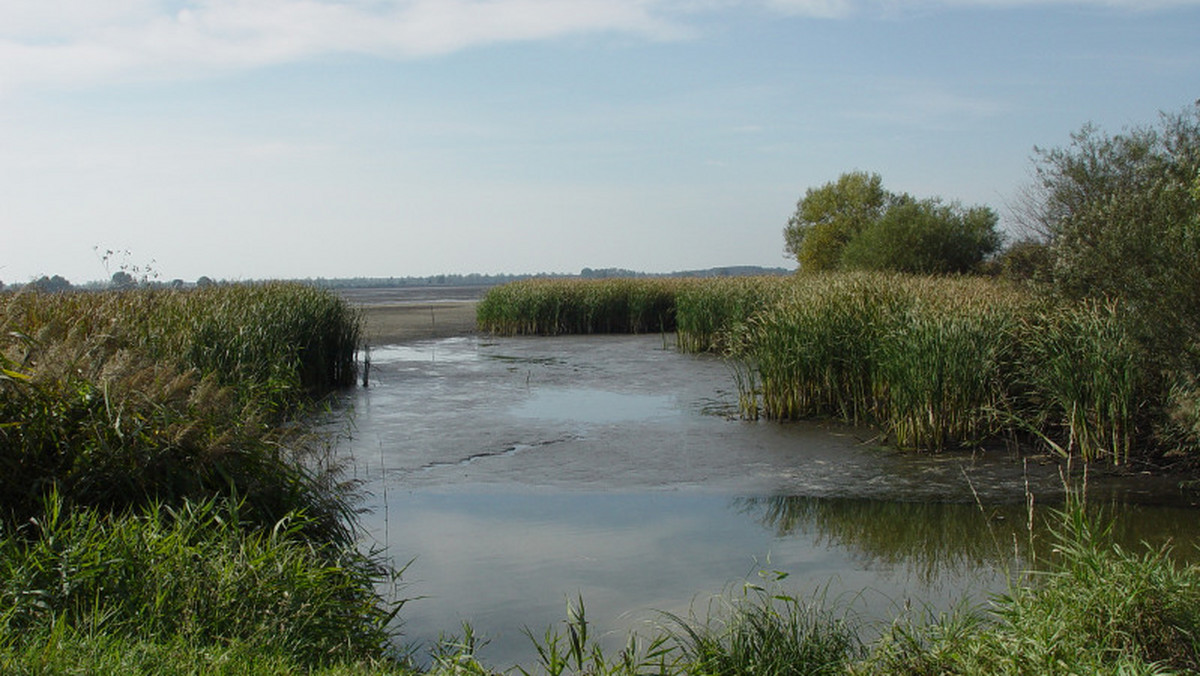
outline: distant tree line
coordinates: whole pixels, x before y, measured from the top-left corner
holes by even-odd
[[[619,268],[609,268],[595,269],[588,267],[583,268],[578,275],[565,273],[507,274],[486,275],[477,273],[465,274],[446,274],[418,277],[396,277],[312,278],[304,280],[295,280],[326,288],[382,288],[438,286],[492,286],[534,278],[559,279],[579,278],[594,279],[619,277],[630,278],[661,277],[684,277],[767,275],[778,275],[791,274],[791,270],[784,268],[771,268],[755,266],[730,266],[713,268],[662,273],[648,273]]]

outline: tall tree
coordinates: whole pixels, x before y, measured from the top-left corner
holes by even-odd
[[[891,196],[883,189],[882,178],[877,174],[857,171],[843,174],[835,181],[827,183],[818,188],[810,188],[799,202],[785,229],[786,250],[797,258],[801,268],[808,271],[833,269],[839,267],[843,250],[850,241],[883,215]]]
[[[998,218],[994,211],[986,207],[964,208],[957,203],[946,204],[936,199],[919,200],[902,194],[895,199],[882,217],[851,241],[843,251],[842,264],[847,268],[886,270],[923,274],[963,273],[973,269],[1000,247],[1000,236],[996,229]]]
[[[1070,298],[1119,298],[1136,317],[1146,339],[1158,345],[1161,352],[1178,352],[1190,344],[1196,351],[1195,337],[1200,334],[1200,103],[1178,114],[1163,114],[1157,127],[1139,126],[1111,136],[1092,125],[1085,125],[1066,148],[1035,149],[1036,182],[1026,194],[1023,206],[1024,223],[1048,245],[1051,256],[1047,275],[1055,292]]]
[[[945,203],[936,198],[920,200],[906,194],[896,195],[884,190],[879,174],[853,172],[842,175],[837,181],[807,191],[785,229],[786,250],[795,256],[803,271],[851,268],[890,270],[932,274],[970,271],[999,248],[1000,241],[995,213],[988,207],[965,208],[957,202]]]

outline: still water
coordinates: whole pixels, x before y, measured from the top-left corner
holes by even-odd
[[[365,524],[369,536],[400,566],[408,561],[406,596],[418,597],[402,610],[404,639],[425,644],[467,622],[490,641],[482,656],[496,667],[528,662],[534,652],[522,629],[541,632],[563,621],[567,601],[582,596],[589,618],[614,648],[623,645],[627,632],[662,619],[658,611],[703,613],[714,594],[733,593],[763,569],[788,571],[788,592],[846,600],[864,617],[888,620],[906,603],[946,609],[963,597],[979,600],[1004,589],[1009,575],[1027,565],[1028,548],[1014,561],[1014,545],[1030,541],[1028,499],[1037,507],[1061,500],[1063,479],[1054,464],[1029,462],[1001,449],[984,454],[917,455],[879,448],[870,430],[812,423],[784,424],[739,420],[733,371],[722,359],[675,352],[672,335],[518,338],[460,337],[373,350],[371,385],[346,395],[352,427],[338,445],[367,492]],[[1091,477],[1088,490],[1098,503],[1157,502],[1121,508],[1117,530],[1137,539],[1191,546],[1197,514],[1169,484]]]

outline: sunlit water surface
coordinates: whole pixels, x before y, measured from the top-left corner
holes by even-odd
[[[1028,561],[1014,561],[1014,546],[1028,541],[1027,502],[1053,504],[1063,491],[1058,467],[1023,461],[1010,453],[921,455],[878,449],[869,430],[830,425],[741,421],[737,415],[734,372],[721,359],[678,354],[669,335],[499,339],[464,337],[373,350],[370,386],[346,395],[352,426],[339,447],[367,492],[365,530],[397,565],[412,561],[404,576],[409,603],[402,612],[405,640],[427,644],[467,623],[491,642],[482,655],[497,667],[529,662],[534,652],[523,631],[562,625],[567,601],[582,597],[590,620],[612,648],[623,646],[627,633],[664,619],[660,612],[704,614],[714,594],[735,594],[762,569],[787,571],[786,589],[794,594],[839,599],[866,618],[889,619],[906,603],[946,609],[963,597],[984,601]],[[1196,513],[1164,482],[1090,479],[1090,491],[1100,503],[1166,495],[1170,504],[1122,506],[1117,531],[1134,542],[1144,539],[1189,544],[1196,534]]]

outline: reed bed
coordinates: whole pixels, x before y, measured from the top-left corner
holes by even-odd
[[[1128,463],[1137,440],[1150,443],[1139,403],[1149,397],[1139,350],[1113,306],[1091,304],[1074,306],[1055,305],[1003,283],[981,278],[937,278],[858,273],[804,277],[794,282],[780,300],[746,324],[736,352],[751,365],[751,375],[743,380],[743,403],[747,416],[786,420],[820,416],[879,427],[893,443],[903,448],[939,450],[957,446],[975,446],[1006,434],[1024,434],[1062,454],[1120,464]]]
[[[1119,464],[1130,463],[1139,446],[1152,453],[1152,432],[1164,425],[1151,419],[1151,402],[1168,396],[1153,390],[1155,378],[1119,307],[1112,304],[1069,305],[1050,301],[1001,281],[977,277],[935,277],[861,272],[768,277],[687,279],[535,280],[494,288],[479,306],[479,322],[482,329],[507,335],[655,331],[676,331],[677,346],[685,352],[716,352],[733,357],[743,415],[781,420],[821,417],[877,426],[891,442],[902,448],[933,450],[978,445],[1017,434],[1062,455]]]
[[[680,287],[689,283],[683,280],[663,278],[635,279],[616,278],[595,280],[530,279],[511,283],[490,289],[477,307],[477,321],[479,329],[501,335],[555,335],[570,334],[667,332],[675,330],[675,297]]]
[[[54,671],[56,662],[43,660],[63,641],[79,641],[119,655],[132,646],[170,662],[175,646],[198,659],[229,647],[302,671],[334,661],[372,661],[385,655],[392,606],[375,588],[391,576],[372,556],[358,552],[351,483],[342,482],[330,450],[301,423],[325,390],[354,382],[360,323],[358,313],[330,293],[294,284],[262,284],[187,291],[147,290],[70,294],[0,293],[0,570],[0,659],[6,671]]]
[[[1151,373],[1142,350],[1121,318],[1121,308],[1113,303],[1089,303],[1033,316],[1026,331],[1024,376],[1029,388],[1030,410],[1036,412],[1036,426],[1056,441],[1064,454],[1078,453],[1086,460],[1106,459],[1116,464],[1128,463],[1135,445],[1144,440],[1147,425],[1142,409],[1152,397]]]
[[[680,287],[676,299],[677,345],[686,352],[727,352],[734,349],[737,337],[750,319],[780,301],[794,283],[794,278],[773,276],[714,278],[694,281]]]
[[[345,509],[317,448],[285,423],[303,412],[314,393],[353,381],[360,326],[357,313],[331,294],[298,285],[268,284],[185,291],[145,290],[101,293],[0,295],[0,445],[0,511],[19,522],[34,514],[47,491],[55,487],[68,501],[114,509],[158,499],[173,501],[235,492],[249,502],[246,511],[271,524],[291,509],[302,507],[322,517],[330,537],[344,530]]]

